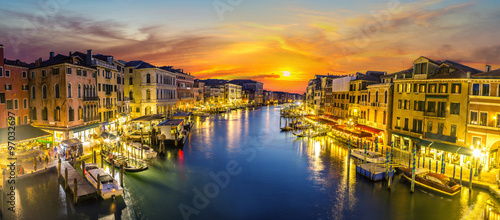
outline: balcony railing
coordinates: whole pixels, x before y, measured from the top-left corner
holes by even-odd
[[[440,112],[431,112],[425,111],[424,114],[424,116],[435,117],[442,117],[440,118],[446,117],[446,113],[444,111]]]
[[[84,122],[101,121],[100,120],[99,116],[96,116],[92,117],[83,117]]]
[[[91,97],[83,97],[83,101],[99,101],[99,97],[98,96],[95,96]]]

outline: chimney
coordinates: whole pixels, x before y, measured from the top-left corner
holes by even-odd
[[[86,63],[89,67],[90,66],[92,65],[92,56],[93,58],[92,54],[92,50],[90,49],[91,50],[87,50]]]
[[[4,48],[2,44],[0,44],[0,66],[3,66],[4,64]]]
[[[486,65],[485,68],[485,72],[490,72],[491,70],[491,65]]]
[[[114,64],[113,63],[113,57],[111,56],[106,58],[108,59],[107,60],[110,65]]]
[[[54,52],[50,52],[50,60],[54,59]]]
[[[471,72],[469,71],[467,71],[467,78],[471,78]]]
[[[72,52],[70,50],[69,52],[69,56],[71,57],[72,56]]]

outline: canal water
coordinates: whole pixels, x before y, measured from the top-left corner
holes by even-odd
[[[330,138],[298,139],[291,134],[279,132],[279,107],[265,107],[251,111],[241,110],[197,120],[188,143],[183,150],[170,150],[166,157],[153,160],[149,170],[134,174],[126,174],[124,178],[126,191],[123,197],[112,201],[101,201],[91,200],[74,205],[58,183],[56,171],[18,182],[18,195],[15,217],[21,219],[241,219],[476,219],[481,218],[491,208],[500,204],[485,191],[464,189],[458,196],[450,198],[417,189],[415,193],[411,193],[409,183],[397,175],[390,192],[386,182],[373,183],[356,173],[354,164],[348,169],[346,146]],[[9,219],[15,216],[3,215]]]

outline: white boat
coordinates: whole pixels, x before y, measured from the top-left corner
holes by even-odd
[[[113,177],[103,169],[99,168],[97,164],[93,163],[85,164],[85,177],[90,184],[98,191],[98,182],[97,177],[99,174],[100,182],[100,195],[104,200],[117,197],[122,195],[123,189]]]
[[[365,156],[364,149],[352,149],[351,151],[351,155],[356,158],[360,160],[365,160],[366,157],[366,161],[372,163],[384,163],[386,162],[386,158],[382,157],[382,156],[380,153],[371,151],[367,151],[366,156],[365,158]]]
[[[157,152],[156,152],[151,148],[144,144],[143,143],[143,148],[142,146],[143,152],[143,159],[151,159],[156,157],[157,156]],[[135,149],[135,154],[140,157],[141,153],[141,143],[137,142],[133,142],[133,149]]]

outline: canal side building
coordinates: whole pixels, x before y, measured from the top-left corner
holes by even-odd
[[[8,127],[8,117],[11,116],[15,118],[15,125],[24,125],[30,123],[29,110],[29,91],[28,64],[20,61],[21,60],[9,60],[4,58],[4,49],[3,45],[0,45],[0,111],[1,113],[0,128]],[[10,111],[11,115],[8,115]]]
[[[470,80],[469,101],[469,106],[467,132],[467,146],[479,153],[480,153],[483,160],[479,162],[484,166],[485,170],[488,170],[492,168],[499,168],[500,162],[499,152],[498,151],[500,147],[500,69],[491,71],[490,66],[486,66],[486,72],[472,75]]]
[[[177,75],[174,73],[169,71],[169,68],[165,67],[159,68],[143,61],[131,61],[125,64],[125,95],[129,95],[131,112],[132,117],[137,117],[154,114],[160,114],[169,117],[176,113],[177,105]]]
[[[82,142],[86,142],[90,141],[90,135],[95,134],[99,134],[98,128],[100,119],[98,116],[98,102],[96,86],[97,71],[78,56],[71,54],[69,56],[58,54],[56,57],[52,51],[48,60],[43,61],[41,58],[33,63],[29,73],[30,103],[31,119],[32,125],[40,128],[53,134],[55,144],[71,138],[79,138]]]
[[[438,62],[425,57],[420,57],[414,61],[413,73],[408,78],[405,73],[403,78],[395,78],[394,83],[393,112],[392,125],[392,138],[395,147],[407,152],[416,147],[422,155],[439,159],[444,156],[446,162],[460,164],[467,161],[472,154],[471,148],[466,144],[468,103],[469,79],[471,75],[482,72],[452,61]]]

